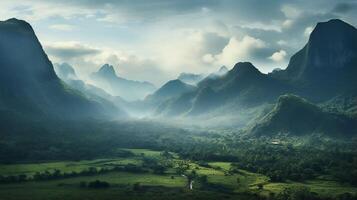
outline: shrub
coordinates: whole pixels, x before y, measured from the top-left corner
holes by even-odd
[[[88,185],[89,188],[106,188],[110,187],[110,184],[108,182],[96,180],[96,181],[89,182]]]

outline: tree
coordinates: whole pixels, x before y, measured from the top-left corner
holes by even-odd
[[[188,170],[190,167],[190,166],[188,162],[188,161],[185,160],[181,160],[177,162],[176,173],[180,175],[183,175],[187,169]]]
[[[110,184],[108,182],[96,180],[97,181],[89,182],[88,187],[91,188],[99,188],[97,189],[102,188],[106,188],[110,187]]]
[[[138,182],[137,182],[133,184],[133,190],[136,191],[140,191],[141,189],[141,184]]]

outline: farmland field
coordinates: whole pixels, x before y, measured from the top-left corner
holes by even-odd
[[[0,166],[2,176],[17,176],[21,174],[25,174],[28,180],[18,183],[0,184],[0,199],[68,199],[110,199],[116,197],[123,199],[137,197],[145,194],[145,198],[165,199],[165,198],[181,198],[198,195],[202,193],[209,193],[209,196],[219,198],[223,196],[230,197],[241,197],[248,194],[247,198],[252,195],[257,194],[263,196],[267,196],[281,192],[284,188],[291,187],[304,186],[323,197],[345,193],[356,193],[357,189],[353,187],[341,185],[331,180],[327,180],[319,179],[307,181],[303,183],[290,182],[280,183],[271,182],[267,176],[242,170],[231,172],[231,163],[227,162],[210,162],[203,164],[191,161],[181,159],[176,155],[169,152],[170,158],[164,156],[164,152],[156,151],[145,149],[120,149],[120,151],[126,151],[128,155],[123,157],[78,161],[46,162],[40,163],[13,164]],[[188,166],[187,171],[195,171],[197,177],[207,177],[207,183],[203,183],[199,181],[194,181],[192,190],[187,189],[187,178],[177,172],[177,167],[175,163],[179,163],[184,161]],[[155,172],[147,163],[151,159],[155,159],[171,163],[167,169],[160,173]],[[60,176],[49,180],[38,180],[34,179],[35,175],[47,172],[50,174],[57,170],[61,174],[75,174],[67,177]],[[107,188],[96,188],[84,187],[83,185],[97,180],[108,183],[111,186]],[[121,166],[138,166],[142,171],[114,170]],[[203,184],[216,188],[216,190],[206,190]],[[89,169],[97,171],[91,173],[82,173]],[[136,190],[146,191],[143,193],[132,193]]]

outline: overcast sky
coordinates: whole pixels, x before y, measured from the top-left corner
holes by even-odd
[[[224,65],[231,69],[235,63],[241,61],[250,61],[263,72],[268,72],[277,67],[285,68],[291,55],[301,48],[306,42],[310,33],[318,21],[326,21],[333,18],[339,18],[355,26],[357,22],[357,4],[355,0],[270,0],[129,0],[0,0],[0,15],[3,20],[13,17],[26,20],[31,24],[50,58],[54,62],[67,62],[73,65],[77,71],[83,77],[96,70],[105,63],[113,64],[118,75],[131,79],[151,81],[158,86],[167,80],[175,78],[180,72],[209,73]]]

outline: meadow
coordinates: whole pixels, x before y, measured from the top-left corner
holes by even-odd
[[[8,200],[15,199],[108,199],[116,198],[125,199],[145,198],[150,199],[180,199],[189,197],[199,199],[204,197],[210,199],[243,197],[249,199],[270,197],[280,193],[286,188],[293,187],[304,187],[317,194],[321,197],[330,197],[345,193],[357,194],[357,188],[347,185],[343,185],[325,177],[315,179],[302,182],[271,182],[269,177],[258,173],[254,173],[244,170],[232,170],[230,162],[210,162],[202,163],[188,160],[184,160],[174,153],[144,149],[120,149],[121,152],[126,152],[125,156],[121,157],[78,161],[66,161],[31,163],[0,165],[0,173],[2,177],[26,175],[26,180],[17,182],[0,184],[0,199]],[[57,170],[61,174],[76,174],[68,177],[60,176],[43,180],[35,180],[36,174],[46,173],[52,174]],[[93,188],[84,186],[97,180],[108,183],[110,187],[100,188]],[[150,163],[155,162],[166,163],[165,170],[158,172]],[[117,170],[123,166],[135,166],[143,171]],[[187,187],[189,174],[194,174],[192,191]],[[84,171],[96,169],[94,173],[80,174]],[[179,166],[186,166],[184,171],[178,172]]]

